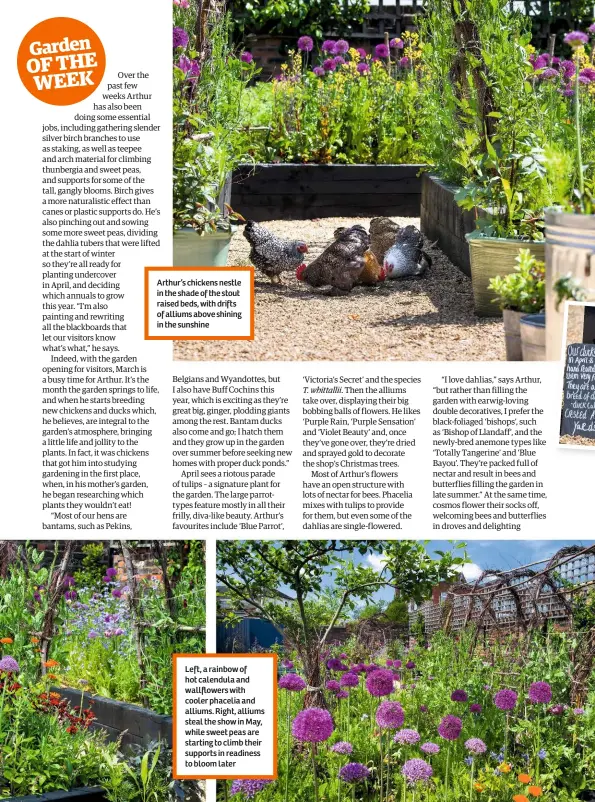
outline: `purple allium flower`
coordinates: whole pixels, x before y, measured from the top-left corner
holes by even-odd
[[[292,735],[298,740],[306,742],[317,743],[328,740],[334,731],[334,724],[331,716],[329,712],[320,708],[313,707],[302,710],[294,719],[292,723]]]
[[[109,567],[106,571],[106,576],[107,576],[112,580],[113,578],[114,580],[117,575],[117,569],[113,568],[114,567]]]
[[[125,633],[123,629],[118,627],[119,628],[115,628],[112,633],[115,637],[124,635]]]
[[[0,672],[11,673],[18,673],[20,670],[19,664],[12,656],[6,655],[0,661]]]
[[[323,77],[326,73],[325,74],[325,69],[322,67],[318,66],[313,68],[312,72],[318,77]]]
[[[556,704],[549,708],[548,712],[553,715],[562,715],[565,711],[565,706],[562,704]]]
[[[393,661],[393,668],[395,668],[397,669],[402,667],[402,661],[400,660],[397,660]]]
[[[328,58],[323,62],[323,66],[326,71],[329,72],[333,72],[336,68],[335,61],[334,63],[334,58]]]
[[[362,60],[366,59],[367,55],[367,53],[365,49],[363,48],[357,48],[357,52]]]
[[[427,713],[428,711],[428,707],[425,705],[423,704],[419,706],[419,711],[423,713]]]
[[[385,663],[387,667],[392,667],[393,665],[393,660],[391,659],[386,659]]]
[[[390,40],[389,44],[390,48],[400,50],[404,48],[404,44],[401,38],[394,38]]]
[[[338,39],[335,44],[335,54],[342,54],[347,53],[349,49],[349,42],[343,39]]]
[[[334,696],[338,699],[345,699],[349,697],[349,693],[348,692],[344,690],[339,690]]]
[[[552,691],[550,686],[547,682],[539,681],[534,683],[529,687],[528,696],[529,701],[534,704],[546,704],[550,702],[552,697]]]
[[[588,83],[595,81],[595,69],[588,67],[581,70],[580,75],[581,78],[586,78]]]
[[[585,714],[585,710],[582,708],[579,707],[574,709],[572,711],[575,716],[581,716]]]
[[[351,743],[344,741],[340,741],[331,746],[331,751],[340,754],[351,754],[353,750],[353,747]]]
[[[462,723],[461,719],[453,715],[445,715],[438,726],[438,733],[444,740],[454,741],[458,739],[462,730]]]
[[[294,668],[294,663],[290,660],[288,659],[284,659],[281,664],[284,669],[290,669]]]
[[[595,34],[595,23],[594,21],[587,29],[590,34]]]
[[[358,675],[350,671],[343,674],[339,682],[342,687],[354,687],[358,686],[359,682]]]
[[[482,740],[478,738],[469,738],[465,743],[465,748],[470,752],[475,755],[484,754],[487,750],[486,744]]]
[[[587,44],[589,40],[589,36],[585,33],[581,31],[572,31],[567,34],[564,38],[564,43],[570,45],[574,49],[582,46],[583,45]]]
[[[313,39],[309,36],[301,36],[297,42],[297,46],[300,51],[307,52],[312,52],[314,45]]]
[[[457,689],[452,692],[451,697],[451,701],[458,702],[468,702],[468,695],[466,691],[462,689]]]
[[[335,671],[339,671],[343,670],[343,665],[342,661],[338,658],[332,658],[328,660],[326,665],[329,670]],[[335,60],[330,60],[333,61]]]
[[[440,748],[438,744],[431,742],[426,742],[420,746],[420,750],[425,753],[430,755],[439,754]]]
[[[415,669],[416,665],[415,662],[411,661],[410,661],[406,663],[405,668],[411,670]]]
[[[376,722],[380,728],[387,729],[397,729],[403,726],[404,720],[404,712],[402,707],[399,702],[386,700],[380,704],[376,712]]]
[[[362,75],[366,74],[370,72],[370,68],[368,64],[364,62],[359,62],[361,63],[358,63],[356,68],[359,74]]]
[[[433,774],[432,768],[425,760],[418,758],[413,758],[405,762],[401,770],[401,773],[405,778],[408,784],[414,784],[418,782],[425,782],[429,781]]]
[[[252,799],[260,791],[273,781],[269,780],[258,779],[256,780],[233,780],[231,788],[230,795],[242,794],[247,799]]]
[[[377,44],[374,50],[375,54],[378,58],[387,58],[389,55],[389,47],[384,44]]]
[[[403,745],[413,745],[419,742],[420,738],[419,734],[416,730],[412,729],[402,729],[397,732],[393,738],[394,742]]]
[[[334,680],[330,680],[326,682],[326,689],[333,692],[336,692],[340,690],[340,685],[338,681]]]
[[[552,67],[548,67],[548,68],[544,70],[541,74],[540,78],[543,80],[550,80],[559,76],[559,71]]]
[[[398,63],[399,67],[404,68],[408,68],[410,65],[410,58],[406,56],[405,56],[400,59]]]
[[[474,714],[480,714],[482,711],[482,705],[480,704],[474,703],[469,706],[469,708],[470,712]]]
[[[534,60],[533,65],[534,70],[538,70],[543,69],[548,66],[549,62],[549,54],[542,54]]]
[[[560,63],[560,69],[564,72],[564,77],[569,78],[573,77],[576,72],[576,66],[573,61],[565,60]]]
[[[348,655],[344,652],[339,655],[339,656],[342,660],[346,660],[348,657]]]
[[[278,688],[296,692],[304,690],[306,687],[306,683],[302,677],[297,674],[289,673],[280,678],[278,682]]]
[[[502,689],[495,694],[493,700],[496,707],[503,711],[509,711],[514,709],[517,703],[518,695],[514,690],[508,689]]]
[[[349,763],[342,767],[339,772],[339,777],[343,782],[354,783],[365,779],[370,775],[370,771],[364,764],[353,762],[355,763]]]
[[[369,674],[366,679],[366,688],[371,695],[377,697],[388,696],[393,692],[394,678],[393,673],[386,669],[377,669]]]
[[[333,58],[336,67],[337,67],[346,63],[345,59],[341,56],[337,56]]]
[[[325,40],[322,44],[321,48],[322,52],[324,52],[333,55],[337,52],[336,47],[336,42],[333,40]]]
[[[112,596],[117,599],[121,598],[123,594],[122,590],[117,588],[112,589]]]
[[[183,28],[179,27],[173,27],[173,49],[177,48],[184,47],[188,44],[189,39],[189,35]]]
[[[562,91],[563,96],[570,98],[574,97],[575,91],[571,88],[567,88],[563,90]]]
[[[560,57],[554,56],[551,61],[552,66],[556,66],[560,65],[561,61]]]
[[[253,61],[253,57],[252,53],[248,51],[245,51],[240,54],[240,59],[243,63],[248,64],[252,63]]]

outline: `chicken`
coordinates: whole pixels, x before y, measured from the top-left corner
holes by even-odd
[[[281,284],[280,274],[285,271],[293,271],[303,263],[303,255],[309,251],[306,243],[298,240],[294,241],[284,240],[275,235],[263,226],[253,221],[247,221],[243,234],[250,244],[251,248],[249,258],[254,266],[271,279],[271,283]]]
[[[391,219],[386,217],[373,218],[370,222],[370,235],[371,241],[370,248],[374,254],[379,263],[382,264],[386,253],[395,243],[396,239],[401,227]]]
[[[392,279],[413,276],[422,276],[431,264],[431,258],[423,249],[424,240],[420,231],[414,225],[408,225],[400,230],[396,237],[396,242],[385,254],[383,265],[387,274],[387,278]]]
[[[295,277],[313,287],[331,286],[334,294],[348,294],[359,279],[365,267],[365,261],[364,256],[369,247],[369,235],[361,225],[356,225],[344,230],[335,232],[336,238],[311,264],[298,267]]]
[[[358,279],[358,283],[367,286],[374,286],[386,280],[386,269],[378,261],[370,248],[364,254],[364,267]],[[340,227],[334,230],[334,236],[336,240],[345,232],[349,230],[347,227]]]

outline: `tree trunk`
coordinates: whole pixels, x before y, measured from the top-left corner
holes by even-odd
[[[303,665],[307,686],[303,704],[304,708],[315,707],[326,709],[326,703],[321,683],[322,683],[320,664],[320,649],[317,643],[312,645],[307,645],[300,656]]]

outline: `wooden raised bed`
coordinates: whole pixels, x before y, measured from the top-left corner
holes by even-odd
[[[172,717],[161,715],[143,707],[85,693],[83,706],[90,706],[96,717],[91,728],[106,731],[109,740],[114,741],[121,737],[123,746],[135,745],[148,746],[151,742],[160,741],[168,746],[172,745]],[[75,707],[81,704],[81,692],[75,689],[55,687],[51,689],[68,700],[71,706]]]
[[[421,184],[420,172],[424,165],[358,165],[258,164],[241,166],[234,172],[231,206],[246,218],[260,222],[277,219],[296,220],[331,217],[420,216]]]
[[[50,792],[38,795],[29,795],[25,797],[10,797],[3,802],[73,802],[77,801],[84,802],[105,802],[105,798],[104,791],[99,787],[91,787],[87,788],[82,788],[69,791],[58,791]]]
[[[436,241],[441,250],[448,256],[452,263],[470,277],[471,273],[469,247],[465,239],[465,235],[474,231],[476,227],[476,211],[464,211],[453,198],[460,187],[446,183],[434,175],[426,173],[422,176],[421,205],[421,230],[430,241]]]

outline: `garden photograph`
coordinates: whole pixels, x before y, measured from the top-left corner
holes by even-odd
[[[0,799],[96,802],[168,802],[204,799],[202,784],[174,781],[171,776],[172,710],[172,653],[205,651],[205,575],[203,541],[0,541]]]
[[[267,802],[393,802],[513,802],[591,800],[595,799],[595,543],[578,541],[444,541],[294,540],[290,541],[219,541],[217,549],[218,653],[275,652],[279,655],[278,698],[278,776],[276,780],[241,779],[218,783],[218,798]]]
[[[255,336],[252,341],[174,341],[175,360],[543,361],[560,359],[565,302],[595,300],[590,254],[595,248],[594,184],[595,178],[595,17],[593,7],[581,1],[547,3],[494,0],[428,0],[422,4],[284,0],[240,2],[236,0],[173,0],[173,263],[177,266],[254,266]]]

